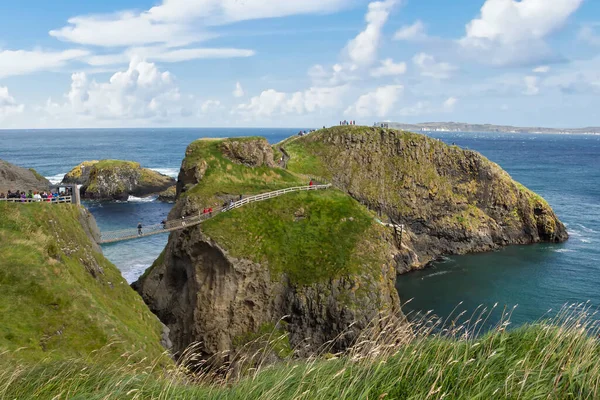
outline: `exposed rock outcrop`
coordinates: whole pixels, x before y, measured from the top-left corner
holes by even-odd
[[[283,331],[290,346],[303,356],[314,352],[330,340],[333,351],[346,348],[373,319],[385,315],[400,316],[400,303],[395,287],[395,258],[398,254],[390,231],[377,224],[364,208],[343,193],[331,191],[288,195],[249,207],[221,214],[203,225],[172,233],[164,253],[134,286],[149,306],[169,328],[174,352],[181,352],[191,343],[200,342],[203,355],[209,357],[236,349],[242,339],[269,326],[279,326]],[[265,139],[245,139],[236,144],[237,140],[214,141],[200,140],[189,146],[178,180],[179,198],[169,219],[197,213],[217,197],[234,196],[252,189],[263,192],[270,188],[298,186],[306,179],[272,167],[272,150]]]
[[[63,183],[81,184],[81,194],[83,198],[99,200],[127,200],[130,195],[141,197],[161,192],[175,185],[175,179],[149,169],[143,168],[136,162],[113,160],[103,160],[101,161],[87,161],[79,165],[64,176]]]
[[[460,254],[493,250],[505,245],[565,241],[568,237],[566,230],[546,201],[514,180],[496,164],[476,152],[447,145],[440,141],[421,135],[387,129],[361,127],[330,128],[295,141],[286,148],[291,155],[289,168],[295,171],[323,176],[366,206],[382,215],[406,226],[404,250],[398,265],[399,272],[423,267],[431,260],[441,255]]]
[[[394,249],[384,243],[380,245],[388,251],[388,263],[377,266],[377,271],[366,268],[359,274],[338,276],[308,285],[295,284],[284,274],[274,278],[267,266],[248,260],[233,257],[215,241],[203,234],[198,226],[172,235],[164,253],[148,273],[133,285],[153,312],[169,327],[174,353],[180,353],[193,342],[201,342],[201,351],[206,358],[234,350],[237,340],[268,325],[277,325],[281,319],[290,346],[303,356],[313,353],[326,343],[332,341],[332,351],[344,349],[353,343],[359,332],[376,318],[385,315],[399,314],[400,308],[399,300],[395,287]],[[346,331],[345,336],[337,336]]]
[[[172,186],[167,189],[159,193],[157,200],[162,202],[169,203],[174,203],[176,199],[177,195],[176,190],[176,186]]]
[[[39,174],[33,169],[27,169],[14,165],[0,159],[0,193],[7,193],[8,190],[15,191],[30,191],[28,190],[39,191],[48,190],[50,185],[49,181]]]

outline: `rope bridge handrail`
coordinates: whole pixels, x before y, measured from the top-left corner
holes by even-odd
[[[295,192],[315,190],[321,190],[330,188],[332,184],[318,185],[295,187],[288,188],[266,193],[245,197],[238,201],[234,202],[226,207],[220,207],[215,209],[210,213],[200,213],[196,215],[181,218],[181,219],[165,221],[165,224],[159,224],[142,227],[142,234],[139,234],[137,228],[131,228],[101,233],[101,237],[100,244],[104,244],[133,239],[145,237],[195,226],[213,217],[222,212],[238,208],[251,203],[267,200],[276,197],[289,193]]]

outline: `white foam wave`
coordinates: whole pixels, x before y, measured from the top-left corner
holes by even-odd
[[[449,273],[452,271],[439,271],[441,272],[436,272],[423,277],[422,279],[425,279],[430,278],[436,276],[444,275]]]
[[[126,270],[123,270],[122,273],[123,276],[129,284],[134,282],[139,279],[139,278],[146,270],[151,264],[151,261],[150,264],[138,263],[134,263],[127,266]]]
[[[156,200],[158,196],[138,197],[130,195],[128,198],[127,202],[138,203],[145,203],[152,202]]]
[[[45,177],[51,184],[56,185],[61,183],[66,173],[61,173],[63,174],[58,174],[50,176]]]
[[[576,252],[576,250],[568,249],[555,249],[552,251],[559,253],[572,253]]]
[[[166,175],[176,179],[177,178],[179,173],[179,169],[177,168],[149,168],[164,175]]]
[[[581,224],[578,224],[578,226],[580,226],[585,232],[590,233],[598,233],[598,232]]]

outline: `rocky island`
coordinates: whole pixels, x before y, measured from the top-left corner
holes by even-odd
[[[130,195],[140,197],[162,192],[175,185],[175,180],[170,177],[140,166],[138,162],[115,160],[102,160],[100,161],[85,161],[66,174],[63,180],[64,184],[76,184],[81,185],[81,195],[83,199],[104,200],[115,200],[126,201]]]
[[[333,190],[291,194],[223,213],[200,226],[172,233],[164,253],[134,286],[149,306],[170,329],[175,352],[180,352],[193,342],[200,342],[202,356],[209,357],[235,350],[245,339],[269,327],[276,327],[289,344],[301,354],[310,354],[332,340],[334,350],[347,348],[372,319],[389,315],[401,319],[400,301],[394,286],[396,274],[419,268],[439,256],[493,250],[505,245],[567,240],[566,229],[543,199],[510,178],[502,169],[479,154],[420,135],[387,129],[349,126],[320,130],[305,137],[293,137],[270,148],[264,138],[198,140],[188,147],[177,182],[177,201],[169,219],[184,217],[242,196],[308,183],[310,179],[333,183]],[[381,221],[405,225],[401,239]],[[288,169],[276,168],[274,160],[285,154]]]

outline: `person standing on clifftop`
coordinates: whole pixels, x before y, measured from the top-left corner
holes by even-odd
[[[138,235],[141,236],[142,234],[142,225],[140,221],[137,226],[138,231]]]

